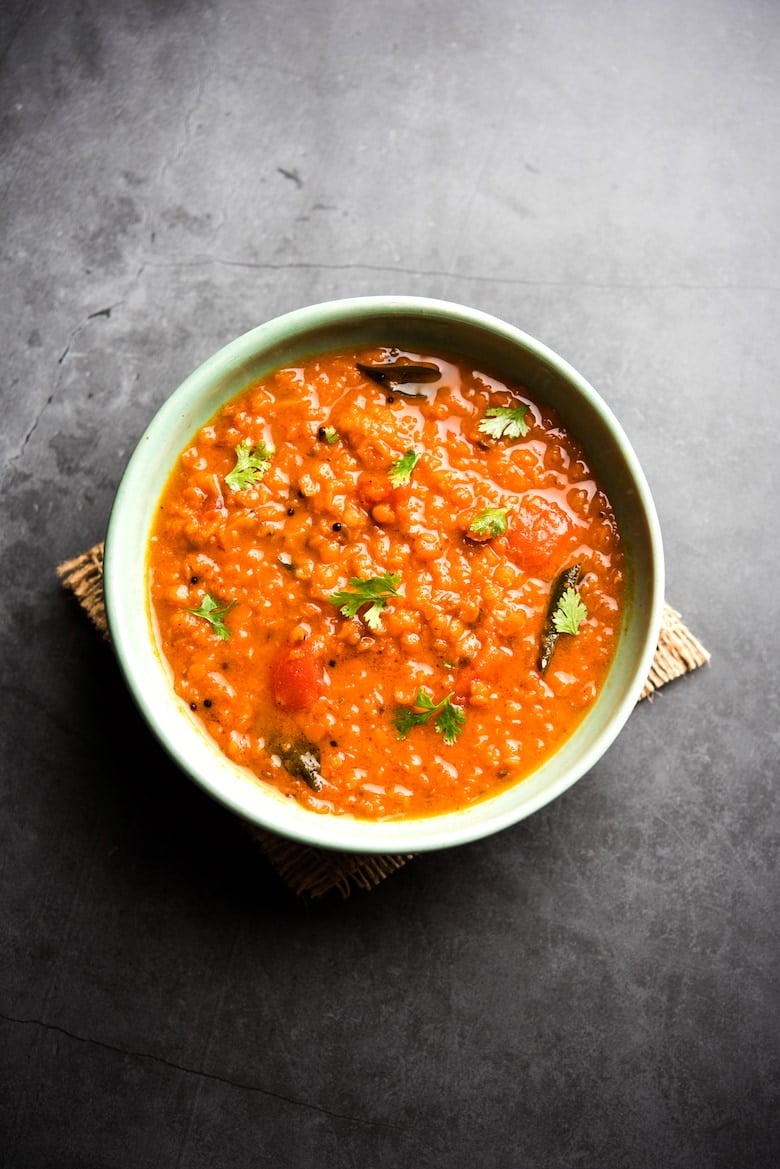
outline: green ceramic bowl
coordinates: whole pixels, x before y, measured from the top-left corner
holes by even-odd
[[[109,626],[115,650],[130,689],[149,726],[182,769],[214,797],[254,824],[300,842],[361,853],[404,853],[448,847],[488,835],[521,820],[558,796],[595,765],[627,721],[650,669],[660,627],[664,592],[662,543],[654,504],[640,465],[618,421],[588,382],[555,353],[517,328],[478,311],[451,303],[413,297],[370,297],[336,301],[303,308],[262,325],[233,341],[198,368],[168,399],[151,422],[130,459],[116,497],[106,538],[105,593]],[[146,574],[147,545],[155,508],[172,466],[193,435],[227,401],[253,381],[275,369],[321,352],[375,344],[463,357],[496,376],[526,386],[533,398],[552,406],[583,447],[592,468],[613,503],[623,538],[627,565],[626,605],[614,663],[597,702],[564,745],[533,774],[493,797],[461,811],[432,817],[379,823],[313,813],[288,800],[224,757],[172,690],[167,669],[157,649],[150,616]]]

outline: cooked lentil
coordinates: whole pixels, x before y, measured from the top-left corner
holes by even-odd
[[[161,650],[171,667],[175,689],[228,757],[312,810],[374,819],[429,815],[470,805],[525,777],[567,737],[593,702],[610,666],[620,622],[624,565],[614,510],[592,475],[581,450],[551,410],[463,361],[373,348],[356,353],[328,354],[263,378],[221,409],[183,451],[161,498],[149,550],[150,597]],[[538,669],[539,640],[552,581],[574,561],[582,565],[579,592],[589,614],[576,636],[561,635],[545,676]],[[356,580],[363,581],[400,573],[398,589],[379,606],[377,628],[364,608],[348,619],[330,599]],[[418,712],[421,690],[435,706],[447,698],[466,721],[452,743],[445,742],[432,717],[400,739],[393,714],[402,706]],[[399,359],[438,365],[442,375],[434,383],[396,386],[392,396],[358,367]],[[226,484],[239,442],[274,450],[258,482],[233,492]],[[527,406],[528,433],[518,438],[487,438],[479,426],[487,408]],[[487,509],[506,509],[506,530],[494,536],[469,534],[476,517]],[[208,595],[226,614],[227,640],[195,612]],[[421,455],[405,485],[393,488],[387,472],[409,450]],[[307,757],[304,771],[284,765],[291,752]]]

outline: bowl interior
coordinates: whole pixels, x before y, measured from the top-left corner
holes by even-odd
[[[118,490],[107,532],[104,577],[107,613],[112,640],[128,685],[149,725],[180,766],[214,796],[241,815],[270,830],[306,843],[358,852],[396,853],[450,846],[483,836],[516,822],[553,799],[592,767],[624,726],[648,674],[657,641],[663,605],[663,560],[660,533],[651,494],[635,455],[616,418],[586,380],[547,347],[502,321],[468,308],[423,298],[383,297],[330,302],[301,309],[263,325],[232,342],[197,369],[163,405],[136,446]],[[462,356],[488,373],[527,388],[532,397],[553,407],[584,448],[592,469],[614,506],[626,554],[627,578],[622,626],[614,661],[598,699],[572,737],[532,775],[495,796],[462,811],[434,817],[377,823],[312,813],[295,804],[227,760],[174,693],[153,637],[146,579],[147,543],[156,505],[175,460],[195,432],[226,402],[263,375],[318,353],[371,345],[393,345],[421,353]]]

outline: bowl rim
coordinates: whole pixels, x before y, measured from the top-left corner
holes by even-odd
[[[664,600],[664,558],[660,527],[652,495],[638,458],[618,419],[590,382],[562,357],[535,337],[491,314],[450,301],[418,296],[382,295],[343,298],[310,304],[276,316],[231,340],[196,367],[160,405],[132,451],[117,490],[107,526],[104,557],[104,590],[109,633],[119,665],[134,701],[155,736],[184,773],[225,806],[258,827],[307,845],[362,854],[405,854],[451,847],[491,835],[519,822],[557,798],[595,766],[625,725],[650,671],[662,620]],[[614,438],[635,491],[644,523],[652,574],[641,650],[609,721],[575,762],[564,766],[557,778],[533,786],[530,780],[543,773],[565,748],[558,749],[541,769],[501,792],[459,811],[424,817],[374,821],[313,813],[290,801],[280,801],[272,791],[222,754],[210,738],[205,746],[215,768],[193,763],[194,740],[205,736],[166,680],[170,701],[162,712],[149,698],[149,668],[164,676],[167,669],[154,642],[146,588],[146,550],[151,519],[144,525],[139,518],[139,498],[153,511],[162,489],[163,477],[150,503],[147,480],[161,434],[181,423],[191,400],[229,375],[238,376],[245,364],[292,338],[343,325],[357,317],[434,319],[491,333],[523,349],[577,389]],[[139,638],[139,614],[125,600],[129,586],[137,599],[144,592],[143,619],[148,633]],[[186,442],[186,437],[165,462],[168,471]],[[146,536],[139,566],[139,539],[144,527]],[[299,344],[299,352],[323,352],[323,346],[309,350]],[[219,399],[226,402],[241,390],[234,390]],[[163,689],[157,685],[157,694],[164,703]]]

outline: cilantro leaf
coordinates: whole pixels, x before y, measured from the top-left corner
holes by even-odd
[[[242,490],[262,480],[270,467],[274,450],[263,442],[253,446],[249,440],[242,440],[235,448],[236,463],[233,469],[225,478],[225,482],[232,491]]]
[[[206,593],[198,609],[187,609],[193,614],[206,620],[212,625],[214,633],[222,640],[230,639],[230,633],[223,620],[226,615],[236,604],[235,600],[224,606],[220,606],[210,594]]]
[[[513,439],[523,437],[527,434],[530,428],[525,419],[528,409],[527,405],[521,404],[515,407],[491,407],[486,410],[483,418],[479,424],[478,430],[496,439],[504,437]]]
[[[438,714],[434,724],[447,745],[452,745],[463,729],[466,719],[465,713],[451,703],[451,695],[448,695],[440,705]]]
[[[506,517],[508,509],[504,508],[487,508],[480,512],[472,521],[469,527],[469,532],[477,536],[486,536],[490,538],[506,533],[507,527]]]
[[[437,704],[421,687],[412,706],[398,706],[392,719],[399,739],[405,739],[413,727],[427,724],[433,716],[435,729],[440,733],[447,744],[452,745],[463,729],[466,719],[465,714],[452,703],[452,692]]]
[[[339,434],[335,427],[331,426],[321,426],[318,431],[318,437],[329,445],[335,445],[339,439]]]
[[[588,616],[587,610],[578,593],[574,588],[568,587],[563,593],[553,614],[552,619],[555,629],[559,633],[577,634],[581,624]]]
[[[409,449],[393,463],[388,472],[388,477],[393,487],[397,488],[410,482],[411,475],[420,458],[420,454],[412,449]]]
[[[337,607],[344,617],[354,618],[362,607],[368,603],[369,607],[364,614],[364,619],[371,630],[376,631],[381,630],[381,612],[390,598],[398,595],[398,586],[401,580],[401,574],[385,573],[380,576],[364,579],[354,577],[350,579],[350,587],[336,592],[327,598],[330,603]]]
[[[424,725],[430,719],[430,711],[418,711],[411,707],[398,707],[394,713],[393,720],[399,739],[405,739],[412,728],[418,725]]]

